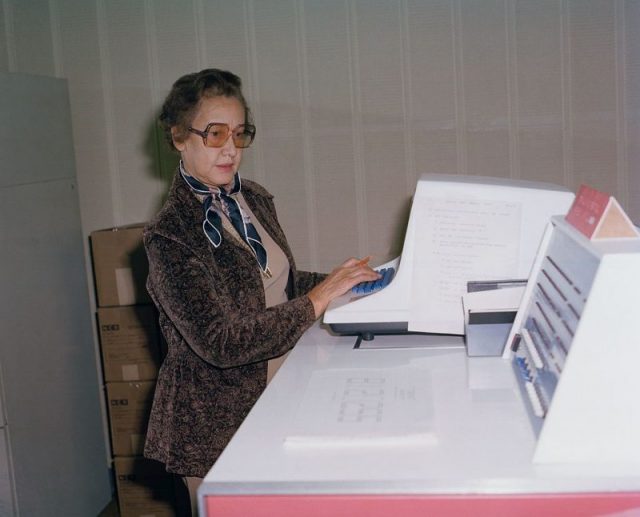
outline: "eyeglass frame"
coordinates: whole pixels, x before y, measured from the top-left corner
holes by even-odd
[[[231,137],[235,147],[241,149],[249,148],[255,138],[256,132],[256,125],[243,123],[238,125],[231,129],[227,123],[215,122],[210,122],[203,131],[190,127],[187,130],[201,137],[205,146],[211,148],[223,148]],[[211,127],[216,126],[224,126],[227,128],[228,134],[224,142],[219,146],[213,146],[207,145],[207,139]],[[251,138],[249,142],[246,146],[238,146],[234,137],[237,129],[241,127],[251,135]]]

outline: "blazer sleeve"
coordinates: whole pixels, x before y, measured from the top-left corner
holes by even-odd
[[[296,283],[298,295],[306,295],[310,290],[327,277],[327,274],[303,271],[296,271]]]
[[[292,348],[301,336],[315,321],[313,305],[306,295],[269,308],[264,308],[264,303],[249,296],[233,282],[217,283],[212,280],[210,272],[204,263],[186,246],[170,238],[157,234],[150,234],[145,240],[149,264],[148,290],[154,301],[189,347],[203,360],[219,368],[230,368],[266,360],[280,355]]]

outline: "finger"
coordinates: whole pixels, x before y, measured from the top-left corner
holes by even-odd
[[[371,255],[370,255],[358,260],[357,265],[363,265],[368,264],[368,263],[371,259],[372,258]]]
[[[368,263],[371,259],[371,255],[368,256],[361,259],[360,259],[353,257],[350,258],[345,261],[341,266],[342,267],[354,267],[364,265]]]
[[[354,257],[350,257],[350,258],[343,262],[339,267],[340,268],[354,267],[354,266],[358,265],[359,261],[360,260]]]

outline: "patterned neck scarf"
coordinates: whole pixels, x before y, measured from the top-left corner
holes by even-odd
[[[235,174],[233,187],[228,193],[225,189],[218,187],[209,187],[187,173],[180,161],[180,174],[184,180],[195,193],[205,196],[203,202],[204,213],[205,217],[202,224],[204,232],[208,239],[215,248],[219,247],[222,242],[222,223],[220,211],[221,210],[253,253],[264,276],[270,277],[267,253],[259,235],[251,221],[249,215],[243,211],[238,202],[236,194],[241,191],[241,182],[239,174]]]

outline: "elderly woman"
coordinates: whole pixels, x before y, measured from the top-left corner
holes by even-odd
[[[242,91],[240,78],[227,71],[208,69],[178,78],[163,105],[160,122],[172,146],[179,152],[181,160],[164,206],[143,232],[149,263],[148,291],[159,311],[160,326],[169,348],[159,373],[143,454],[165,464],[167,471],[183,476],[192,495],[266,386],[268,360],[285,354],[324,311],[330,301],[360,282],[374,280],[380,276],[367,265],[367,260],[349,259],[328,275],[299,271],[277,218],[272,195],[257,183],[240,178],[239,170],[244,150],[250,146],[257,132]]]

